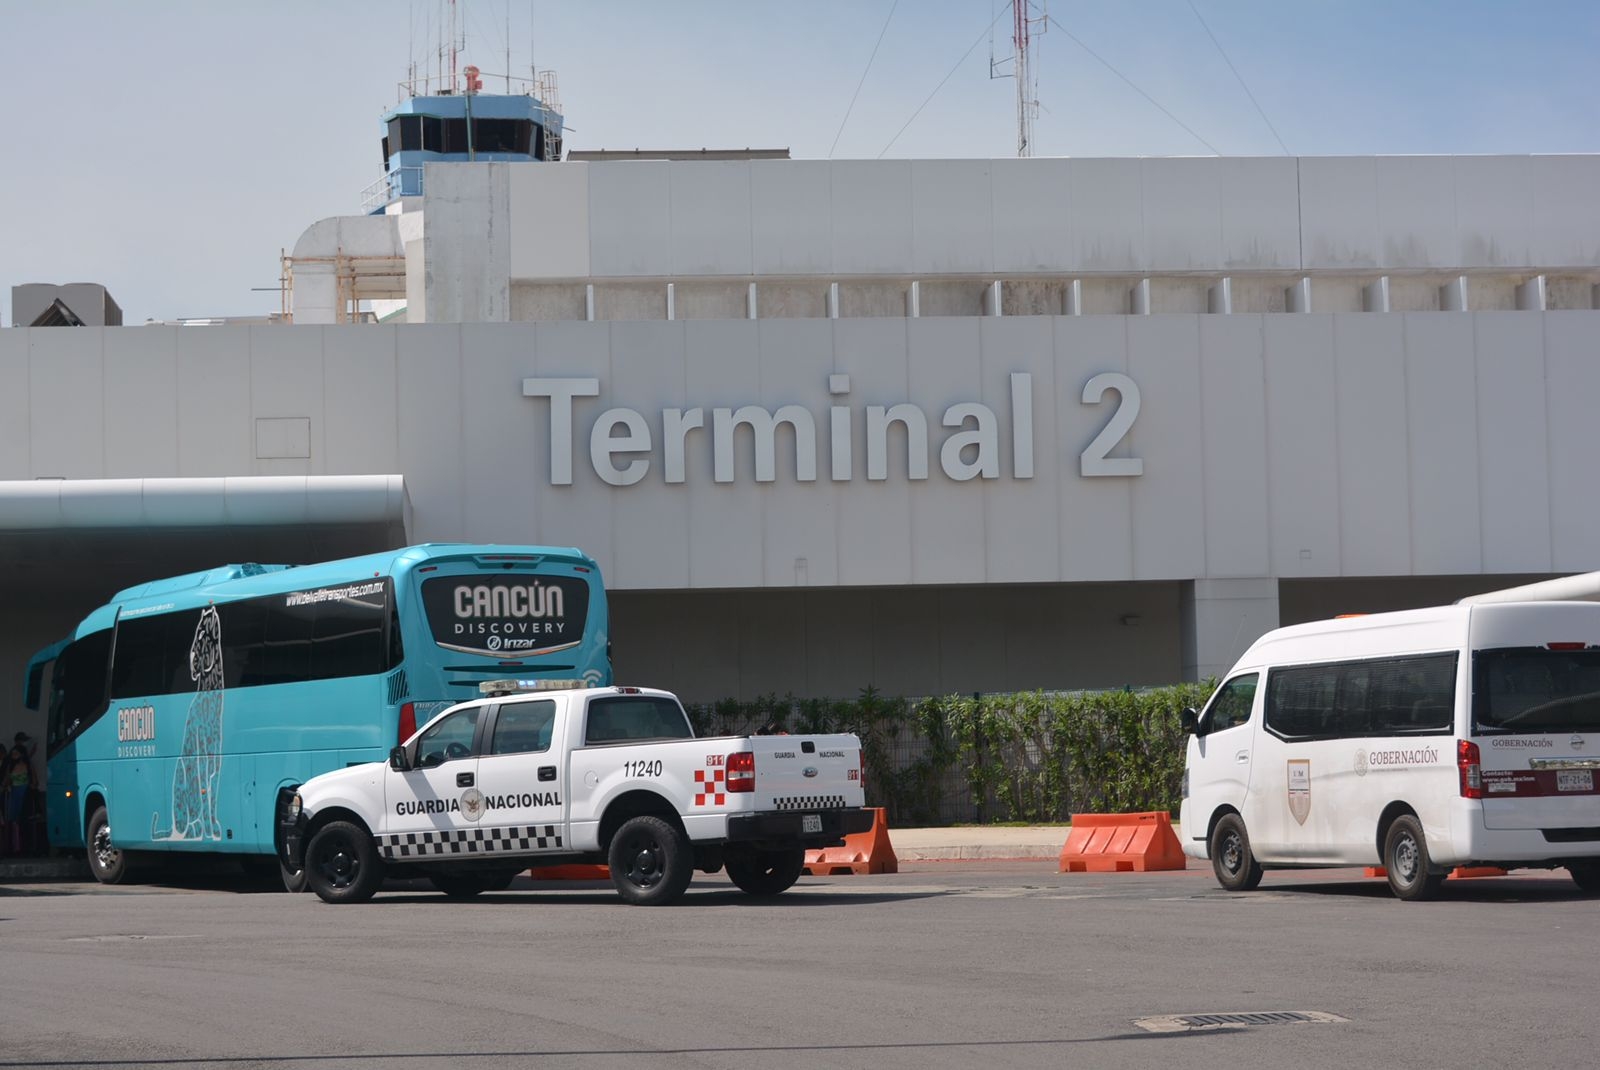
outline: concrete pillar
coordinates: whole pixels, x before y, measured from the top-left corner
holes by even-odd
[[[1231,314],[1233,310],[1231,277],[1224,277],[1208,288],[1208,312],[1215,314]]]
[[[920,318],[920,282],[914,279],[909,285],[906,298],[907,304],[907,318]]]
[[[1083,307],[1082,280],[1074,278],[1065,287],[1064,302],[1064,314],[1071,316],[1081,315]]]
[[[1279,626],[1278,580],[1272,578],[1247,578],[1243,579],[1201,579],[1182,584],[1180,612],[1182,639],[1183,676],[1185,680],[1202,680],[1212,677],[1221,678],[1253,642],[1266,632]]]
[[[1538,274],[1516,288],[1516,309],[1526,311],[1547,311],[1546,277]]]
[[[1147,315],[1151,313],[1151,278],[1143,278],[1131,290],[1130,299],[1131,313],[1135,315]]]
[[[984,316],[997,317],[1002,316],[1002,282],[994,279],[985,290],[984,307]]]
[[[827,292],[827,311],[829,319],[835,319],[839,318],[839,284],[836,282],[831,282]]]
[[[754,281],[748,284],[747,295],[747,318],[753,320],[758,318],[758,294],[757,285]]]
[[[666,318],[669,322],[675,320],[675,283],[668,283],[666,289]]]
[[[1390,280],[1388,276],[1382,276],[1363,288],[1363,310],[1369,312],[1381,312],[1385,313],[1390,311]]]
[[[1310,277],[1303,277],[1286,290],[1286,306],[1289,311],[1295,313],[1308,313],[1312,311],[1312,304],[1311,291],[1312,281]]]
[[[1460,276],[1440,288],[1440,310],[1445,311],[1469,311],[1468,276]]]

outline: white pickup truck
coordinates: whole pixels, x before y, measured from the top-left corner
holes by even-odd
[[[457,898],[504,888],[520,872],[534,865],[606,862],[618,893],[633,905],[665,904],[683,895],[695,869],[713,873],[725,866],[732,882],[751,895],[776,895],[799,879],[806,848],[831,846],[872,826],[872,812],[864,808],[861,742],[852,734],[696,738],[681,705],[669,691],[632,687],[537,689],[534,681],[493,681],[482,686],[487,697],[448,708],[390,754],[389,762],[354,766],[317,776],[279,795],[278,848],[290,873],[304,868],[309,887],[328,903],[360,902],[373,896],[387,875],[426,877],[443,893]]]

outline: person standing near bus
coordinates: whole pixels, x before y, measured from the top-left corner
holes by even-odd
[[[0,776],[0,785],[3,785],[4,816],[9,836],[9,853],[19,856],[22,852],[24,813],[33,782],[29,758],[24,744],[16,743],[11,750]]]

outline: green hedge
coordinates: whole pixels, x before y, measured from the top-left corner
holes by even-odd
[[[1031,692],[977,696],[952,695],[916,700],[885,696],[868,687],[854,701],[766,697],[748,702],[730,700],[688,707],[698,735],[745,734],[766,726],[793,733],[854,732],[863,739],[868,805],[887,807],[890,824],[902,827],[969,821],[1063,823],[1073,814],[1177,810],[1186,741],[1177,716],[1184,707],[1201,707],[1215,686],[1215,680],[1156,689],[1062,693]]]

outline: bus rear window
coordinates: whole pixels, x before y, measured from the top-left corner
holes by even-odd
[[[498,575],[475,574],[431,577],[422,584],[422,600],[431,634],[441,648],[493,658],[513,658],[575,646],[583,639],[589,608],[590,589],[588,579],[575,576],[555,576],[526,573]]]
[[[1477,731],[1518,733],[1573,732],[1600,732],[1600,650],[1558,651],[1540,647],[1481,650],[1474,658],[1474,721]]]

